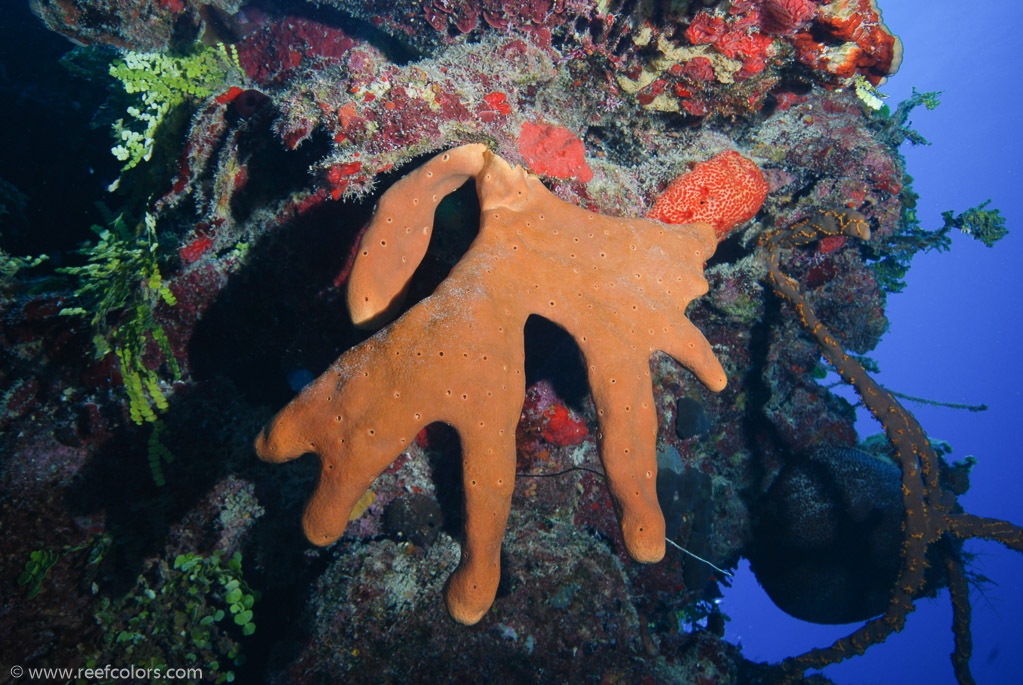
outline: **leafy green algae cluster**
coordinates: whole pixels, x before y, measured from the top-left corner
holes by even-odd
[[[949,210],[942,212],[943,225],[935,230],[927,230],[923,228],[916,212],[916,202],[918,195],[909,187],[913,179],[906,174],[902,198],[902,207],[899,232],[889,238],[884,245],[870,248],[874,261],[871,268],[880,285],[888,292],[900,293],[907,285],[904,279],[914,254],[935,250],[942,253],[951,249],[951,230],[957,229],[990,247],[1007,234],[1004,218],[998,209],[985,209],[991,203],[990,199],[959,213]]]
[[[113,599],[103,597],[95,618],[103,632],[103,653],[92,655],[89,664],[130,663],[140,668],[159,668],[164,671],[169,667],[195,666],[203,669],[203,680],[221,683],[235,681],[234,667],[242,665],[245,660],[239,639],[254,633],[253,608],[259,596],[243,578],[241,553],[236,553],[229,559],[218,550],[207,557],[191,553],[178,555],[171,566],[161,559],[153,569],[138,576],[135,585],[126,595]]]
[[[888,292],[900,293],[906,286],[905,277],[913,256],[919,252],[935,250],[942,252],[951,249],[950,231],[957,229],[991,247],[1008,233],[1004,218],[998,209],[987,209],[990,199],[959,213],[949,210],[942,212],[943,225],[935,230],[924,229],[917,215],[916,207],[919,196],[912,188],[912,177],[904,173],[901,195],[901,210],[898,231],[883,244],[871,245],[867,249],[873,262],[871,268],[880,285]],[[905,142],[915,145],[931,145],[928,141],[910,126],[910,114],[920,105],[931,111],[940,105],[940,91],[921,93],[914,88],[911,97],[899,104],[894,113],[885,105],[879,108],[872,121],[880,139],[895,151]]]
[[[160,374],[146,363],[147,347],[152,340],[160,351],[170,374],[175,380],[180,378],[180,370],[165,331],[154,316],[153,309],[162,302],[173,307],[177,300],[162,278],[159,267],[155,217],[147,213],[144,219],[132,227],[123,216],[111,217],[108,227],[92,226],[99,237],[98,242],[84,245],[79,252],[88,259],[83,266],[67,267],[58,270],[77,279],[79,285],[74,294],[81,305],[63,309],[61,314],[87,316],[94,331],[93,341],[97,360],[111,353],[117,356],[125,388],[128,395],[130,416],[136,424],[157,421],[157,410],[167,409],[167,400],[160,383]]]
[[[187,100],[203,99],[225,90],[239,79],[241,71],[235,47],[219,44],[215,47],[197,47],[189,54],[178,56],[157,52],[125,52],[123,58],[110,64],[109,74],[121,83],[126,93],[137,96],[137,102],[127,108],[128,121],[122,118],[114,122],[114,134],[118,142],[112,149],[113,156],[125,163],[122,172],[151,159],[157,130],[170,111]]]
[[[176,301],[161,274],[155,215],[146,210],[152,204],[144,192],[130,204],[146,214],[139,222],[108,213],[106,227],[92,226],[99,240],[78,250],[87,263],[58,270],[77,280],[76,306],[64,309],[63,314],[86,316],[94,329],[95,358],[116,354],[128,400],[131,420],[139,425],[154,425],[148,441],[149,463],[155,484],[164,485],[162,463],[173,458],[161,441],[158,414],[169,406],[161,382],[162,378],[180,379],[181,373],[166,332],[154,315],[154,309],[161,305],[173,306]],[[162,124],[168,121],[168,115],[189,102],[197,102],[227,90],[244,79],[236,48],[222,44],[211,47],[196,44],[183,53],[125,51],[104,67],[100,63],[107,51],[87,51],[66,62],[71,69],[88,76],[104,69],[129,98],[125,115],[112,124],[116,142],[111,153],[124,164],[121,174],[152,158]],[[116,191],[120,178],[109,187]]]

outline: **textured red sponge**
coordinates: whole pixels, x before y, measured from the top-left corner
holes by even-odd
[[[718,241],[723,240],[732,229],[750,219],[757,213],[767,194],[767,184],[761,171],[753,162],[734,151],[725,151],[705,162],[699,163],[690,171],[676,178],[657,199],[647,214],[649,218],[672,224],[684,224],[703,222],[713,225]]]

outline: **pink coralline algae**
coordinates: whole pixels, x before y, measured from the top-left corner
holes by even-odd
[[[316,60],[322,62],[339,61],[360,43],[340,29],[311,20],[296,18],[284,20],[267,23],[238,44],[239,60],[247,75],[259,84],[281,82],[294,72],[304,61]]]
[[[594,40],[594,49],[611,69],[623,90],[630,94],[646,109],[685,113],[695,117],[717,114],[728,117],[745,116],[761,109],[767,95],[783,81],[796,62],[811,68],[801,76],[828,88],[845,87],[858,74],[876,84],[897,71],[901,58],[901,43],[884,25],[874,0],[735,0],[729,3],[714,3],[691,14],[666,9],[662,14],[631,18],[632,45],[616,39],[606,44]],[[611,23],[617,28],[620,16]],[[612,35],[623,35],[618,29]]]
[[[761,34],[747,34],[740,31],[731,31],[723,36],[715,45],[715,49],[726,57],[740,61],[742,66],[735,74],[735,80],[744,80],[755,74],[762,72],[766,67],[767,60],[774,54],[771,48],[773,41],[772,37]]]
[[[424,3],[422,11],[430,25],[439,32],[446,32],[450,26],[465,34],[477,28],[481,18],[489,27],[502,30],[512,27],[526,28],[534,26],[541,27],[550,23],[561,23],[566,4],[565,0],[434,0]]]
[[[710,82],[714,80],[715,76],[712,64],[709,58],[700,56],[695,57],[684,64],[679,64],[673,65],[669,72],[675,75],[684,75],[696,81]],[[676,93],[678,88],[681,84],[676,84]],[[683,95],[679,93],[683,97],[689,94]]]
[[[532,172],[564,179],[575,178],[584,183],[590,182],[594,174],[585,161],[585,148],[581,140],[566,128],[549,124],[537,124],[526,121],[521,128],[518,140],[518,149]]]
[[[738,60],[742,65],[735,75],[736,80],[743,80],[764,70],[767,60],[771,55],[772,37],[756,31],[756,21],[759,15],[755,13],[749,17],[730,18],[727,22],[723,17],[713,14],[701,13],[696,15],[685,32],[685,36],[692,45],[710,45],[717,52],[731,59]],[[685,66],[697,60],[703,60],[710,66],[709,58],[696,56],[685,62]],[[711,80],[705,75],[701,74],[700,80]]]
[[[693,45],[708,44],[713,44],[723,36],[725,32],[725,23],[723,17],[702,13],[697,15],[687,29],[685,35]]]
[[[761,26],[765,32],[773,34],[789,34],[803,27],[815,17],[819,6],[810,0],[765,0],[761,9]]]

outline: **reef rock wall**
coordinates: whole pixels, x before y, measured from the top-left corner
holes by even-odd
[[[721,573],[787,527],[765,527],[786,504],[773,483],[812,455],[850,453],[857,445],[853,407],[820,381],[830,370],[793,308],[768,288],[760,237],[826,209],[856,210],[873,232],[869,244],[839,236],[783,250],[781,260],[823,322],[850,353],[867,354],[886,330],[885,291],[896,287],[908,237],[919,234],[899,145],[910,135],[904,110],[882,109],[876,87],[898,69],[902,49],[871,0],[750,0],[723,2],[429,0],[425,2],[96,2],[32,0],[37,19],[80,45],[67,60],[77,76],[110,89],[94,123],[113,132],[114,167],[98,238],[41,280],[25,261],[3,278],[2,507],[8,551],[3,568],[5,662],[65,666],[124,662],[204,667],[207,677],[284,682],[362,682],[387,677],[553,681],[745,682],[778,673],[743,661],[739,648],[722,641]],[[762,169],[769,193],[758,214],[721,243],[705,270],[710,291],[686,310],[727,372],[727,388],[713,393],[667,354],[649,359],[658,425],[657,495],[671,542],[663,562],[644,566],[628,559],[597,454],[599,420],[576,343],[557,326],[535,317],[525,327],[524,403],[516,434],[516,481],[496,603],[477,628],[459,627],[444,614],[442,584],[457,560],[463,520],[459,437],[441,423],[426,427],[370,487],[336,546],[314,551],[300,535],[301,509],[318,476],[310,460],[275,468],[255,461],[250,441],[264,421],[341,353],[369,337],[350,323],[343,296],[363,230],[381,193],[430,155],[465,143],[479,143],[538,177],[561,200],[612,217],[641,217],[674,177],[718,153],[736,149]],[[478,231],[479,203],[468,185],[439,205],[427,255],[408,286],[405,310],[433,292]],[[880,477],[856,483],[893,498]],[[843,490],[826,502],[835,508],[858,500]],[[891,468],[885,454],[865,456]]]

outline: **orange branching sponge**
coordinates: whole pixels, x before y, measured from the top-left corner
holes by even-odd
[[[575,338],[585,358],[599,422],[597,440],[628,553],[641,563],[661,560],[665,549],[664,523],[655,492],[657,422],[648,357],[657,349],[672,355],[715,392],[726,386],[726,375],[705,338],[685,316],[686,305],[709,288],[701,270],[718,243],[708,223],[672,226],[644,219],[620,219],[595,214],[557,199],[539,180],[475,143],[456,148],[433,158],[385,191],[361,243],[348,285],[349,307],[356,324],[376,321],[395,306],[427,247],[438,202],[467,178],[475,178],[482,214],[478,238],[436,291],[376,335],[348,351],[268,423],[255,442],[262,459],[279,463],[312,451],[321,458],[320,481],[304,513],[304,532],[314,544],[329,545],[343,533],[354,504],[382,470],[410,445],[416,434],[430,422],[443,421],[457,429],[462,443],[465,525],[461,561],[445,588],[447,605],[455,620],[469,625],[479,620],[492,604],[498,586],[500,549],[513,492],[516,458],[515,432],[525,396],[523,326],[534,313],[557,323]]]
[[[735,151],[725,151],[707,161],[699,163],[690,171],[676,178],[656,200],[646,217],[672,224],[685,224],[697,222],[707,222],[713,226],[718,240],[722,240],[732,229],[753,217],[764,201],[768,188],[762,172],[754,163]]]

